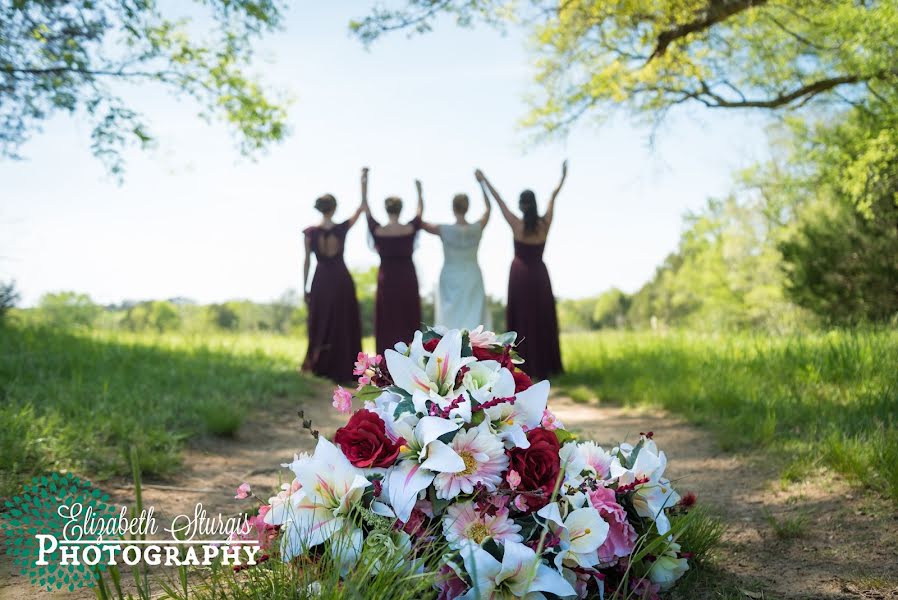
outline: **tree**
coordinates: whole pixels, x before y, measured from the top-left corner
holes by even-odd
[[[21,297],[16,288],[15,281],[10,281],[8,282],[0,282],[0,321],[2,321],[10,309],[14,308]]]
[[[182,324],[182,320],[177,306],[167,301],[144,301],[129,307],[122,321],[123,325],[133,331],[141,331],[153,329],[160,333],[179,330]]]
[[[621,328],[626,322],[626,315],[632,300],[627,294],[616,288],[612,288],[599,296],[596,300],[592,318],[593,326],[597,328]]]
[[[289,333],[290,329],[302,321],[300,307],[301,299],[296,289],[290,288],[283,293],[277,300],[271,303],[270,308],[272,327],[275,331],[284,334]]]
[[[61,328],[76,327],[90,327],[102,312],[102,308],[93,302],[90,297],[86,294],[69,291],[64,291],[57,293],[47,293],[41,297],[38,308],[44,321],[52,326]]]
[[[212,304],[207,307],[212,324],[221,329],[228,330],[237,330],[240,324],[240,319],[238,313],[231,305],[233,303],[226,303],[222,304]]]
[[[755,173],[754,182],[768,198],[768,203],[788,215],[788,224],[778,244],[783,255],[787,294],[793,301],[832,323],[852,323],[862,321],[886,321],[898,314],[898,90],[892,89],[880,94],[866,106],[854,108],[838,120],[823,120],[811,123],[793,122],[785,156]]]
[[[800,317],[785,297],[781,255],[776,245],[780,226],[766,215],[763,200],[754,196],[740,199],[732,196],[722,200],[711,199],[703,211],[689,216],[677,250],[658,268],[654,277],[632,297],[627,317],[629,322],[637,326],[646,326],[653,316],[668,324],[713,330],[752,327],[774,329],[791,325]]]
[[[691,102],[714,108],[794,108],[816,101],[860,102],[898,82],[898,46],[894,42],[898,28],[898,4],[891,0],[618,0],[534,0],[513,5],[503,0],[408,0],[401,10],[376,9],[366,17],[351,23],[351,29],[367,44],[394,30],[429,31],[440,14],[449,14],[464,26],[480,20],[499,25],[514,23],[529,29],[536,49],[536,81],[541,89],[523,123],[546,133],[561,132],[584,114],[607,115],[608,109],[622,105],[637,113],[660,119],[672,106]]]
[[[256,80],[245,72],[252,56],[252,43],[264,33],[277,28],[281,19],[277,0],[210,0],[191,4],[214,22],[208,39],[200,39],[197,26],[185,15],[173,14],[177,3],[167,3],[163,10],[150,0],[13,0],[0,3],[0,157],[17,158],[24,143],[56,112],[85,115],[91,124],[91,150],[113,174],[120,175],[123,168],[122,150],[129,145],[147,146],[153,139],[146,121],[115,92],[113,86],[155,83],[180,97],[189,96],[199,103],[202,117],[216,117],[227,123],[236,134],[241,152],[250,153],[286,136],[285,109],[270,99]]]

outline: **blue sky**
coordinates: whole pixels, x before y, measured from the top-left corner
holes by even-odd
[[[124,185],[112,182],[89,152],[89,126],[75,117],[57,116],[23,150],[26,162],[0,161],[0,279],[15,278],[28,305],[46,292],[67,289],[87,292],[98,302],[183,296],[206,302],[237,298],[268,300],[301,283],[301,230],[318,219],[312,207],[315,196],[329,191],[339,198],[338,219],[349,215],[359,202],[359,168],[369,165],[373,205],[380,216],[385,195],[405,197],[410,219],[416,178],[423,180],[428,221],[449,221],[451,195],[462,190],[471,194],[474,218],[483,206],[472,172],[480,166],[513,205],[521,188],[534,188],[541,208],[556,183],[562,159],[570,158],[570,177],[559,199],[545,257],[558,297],[592,296],[613,286],[636,291],[678,242],[684,212],[700,208],[709,196],[724,196],[732,187],[732,172],[767,156],[762,119],[748,113],[685,109],[672,113],[649,146],[650,129],[625,114],[613,114],[604,125],[579,124],[566,141],[534,146],[516,124],[525,111],[524,95],[534,90],[525,36],[515,30],[503,35],[489,28],[461,29],[445,22],[434,33],[409,39],[402,33],[383,39],[368,50],[348,34],[347,21],[364,13],[365,2],[303,2],[290,7],[283,31],[264,39],[255,68],[265,81],[293,97],[290,138],[253,161],[239,157],[224,126],[196,119],[196,106],[156,89],[122,89],[123,95],[148,117],[159,144],[151,153],[129,153]],[[488,293],[504,298],[512,249],[511,233],[497,210],[484,235],[480,256]],[[415,258],[424,295],[433,290],[443,258],[438,241],[422,234]],[[345,255],[351,268],[377,265],[361,223],[350,234]]]

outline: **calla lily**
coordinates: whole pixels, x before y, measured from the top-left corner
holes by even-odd
[[[676,505],[680,498],[679,494],[673,489],[669,481],[662,477],[667,463],[665,452],[659,450],[653,440],[645,438],[632,466],[628,468],[624,467],[619,457],[615,457],[610,464],[610,475],[622,485],[632,484],[638,480],[648,479],[645,483],[636,486],[632,504],[640,516],[653,519],[659,534],[664,535],[670,531],[671,524],[664,510]]]
[[[360,501],[365,488],[371,484],[364,476],[363,471],[353,466],[338,448],[322,436],[311,459],[295,461],[291,466],[295,472],[300,488],[292,494],[287,502],[266,514],[265,522],[272,525],[281,525],[284,532],[282,540],[282,558],[287,561],[326,541],[339,531],[346,531],[352,538],[354,527],[346,517],[354,506]]]
[[[407,442],[400,453],[401,462],[389,470],[387,478],[388,482],[387,490],[390,503],[398,518],[404,523],[410,516],[419,492],[432,483],[437,473],[458,473],[466,468],[463,458],[438,438],[445,434],[458,430],[459,425],[452,421],[436,417],[428,416],[421,418],[413,428],[407,422],[401,421],[395,423],[396,429]]]
[[[560,539],[561,548],[555,559],[556,566],[560,569],[564,564],[589,568],[599,563],[598,550],[608,536],[609,526],[598,511],[591,507],[580,508],[570,511],[562,521],[561,505],[556,502],[547,505],[538,511],[538,515],[546,519],[553,534]]]
[[[550,385],[548,381],[542,381],[517,394],[514,403],[504,402],[486,409],[485,413],[490,420],[494,429],[503,440],[507,448],[528,448],[530,444],[526,436],[526,431],[538,427],[541,423],[549,395]]]
[[[560,573],[542,562],[533,549],[521,543],[507,541],[504,545],[504,555],[501,563],[477,544],[470,543],[462,548],[461,553],[466,572],[474,579],[472,586],[461,598],[465,600],[473,600],[483,598],[503,598],[512,597],[534,599],[545,599],[543,591],[562,597],[575,596],[575,590]]]

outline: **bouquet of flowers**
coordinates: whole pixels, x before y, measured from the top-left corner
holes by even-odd
[[[266,503],[240,539],[259,539],[284,561],[326,555],[347,571],[375,559],[374,569],[390,568],[432,572],[435,592],[440,598],[599,597],[624,593],[620,597],[654,598],[686,572],[689,558],[677,542],[692,495],[681,498],[664,476],[666,457],[647,432],[634,444],[622,443],[608,451],[591,441],[578,441],[548,409],[549,381],[533,382],[521,368],[523,361],[515,351],[515,333],[497,334],[478,328],[472,331],[435,329],[416,332],[411,344],[400,343],[380,357],[360,354],[354,369],[360,383],[354,392],[337,387],[333,406],[351,415],[330,441],[319,435],[314,453],[296,456],[287,466],[296,478]]]

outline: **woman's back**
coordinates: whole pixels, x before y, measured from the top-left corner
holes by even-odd
[[[443,244],[446,263],[455,263],[472,262],[476,264],[479,245],[482,235],[482,229],[479,223],[471,224],[440,225],[440,237]]]
[[[482,225],[478,223],[441,225],[439,229],[444,251],[444,265],[441,272],[436,307],[436,318],[437,324],[452,328],[465,328],[472,329],[480,325],[490,326],[481,271],[477,262],[477,254],[482,234]]]

